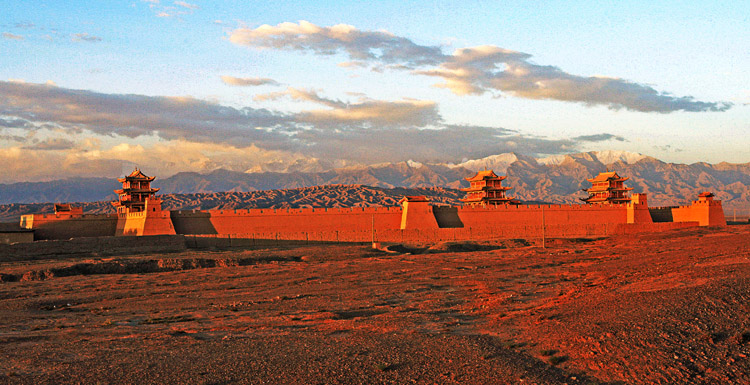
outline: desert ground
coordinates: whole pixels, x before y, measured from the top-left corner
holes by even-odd
[[[0,263],[0,382],[27,384],[52,383],[319,384],[425,383],[434,384],[750,384],[750,224],[717,228],[695,228],[661,233],[598,239],[548,240],[543,249],[537,240],[434,245],[429,251],[417,245],[396,246],[386,251],[362,245],[335,245],[261,249],[193,250],[177,253],[110,257],[84,256]]]

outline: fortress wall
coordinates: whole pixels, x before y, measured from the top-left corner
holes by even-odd
[[[228,234],[208,234],[189,236],[188,241],[189,247],[193,241],[196,247],[205,247],[214,246],[225,247],[315,244],[330,242],[352,242],[363,243],[376,242],[421,244],[451,241],[487,241],[507,239],[517,239],[540,240],[543,233],[546,238],[587,238],[663,231],[698,226],[698,222],[684,222],[682,223],[654,223],[638,224],[610,223],[579,225],[560,224],[550,225],[513,225],[497,227],[420,229],[391,229],[371,231],[353,230],[288,232],[263,232]]]
[[[176,234],[168,211],[154,210],[156,211],[148,211],[132,213],[127,214],[118,220],[116,235],[135,235],[139,236],[148,235],[165,235]]]
[[[176,232],[182,234],[229,234],[271,232],[332,232],[340,230],[346,231],[354,229],[367,231],[369,233],[374,224],[375,230],[398,229],[401,223],[401,207],[387,207],[367,208],[353,207],[355,208],[275,209],[228,210],[192,211],[172,212],[171,217]]]
[[[464,227],[502,226],[509,225],[542,225],[542,210],[544,213],[544,223],[548,225],[581,225],[615,223],[628,223],[627,205],[526,205],[520,206],[504,205],[490,208],[473,208],[467,207],[458,209],[458,214]]]
[[[676,222],[695,221],[699,222],[701,226],[706,226],[707,220],[701,218],[707,215],[707,209],[706,213],[702,213],[700,209],[696,207],[690,206],[680,206],[671,208],[673,221]]]
[[[36,230],[36,239],[64,239],[77,237],[124,235],[181,234],[206,234],[239,235],[252,239],[275,239],[323,242],[370,242],[373,238],[373,221],[376,241],[395,242],[408,242],[521,238],[541,238],[543,222],[545,236],[566,238],[604,236],[618,233],[618,225],[633,222],[644,225],[651,224],[651,215],[644,204],[631,205],[537,205],[518,206],[508,205],[486,208],[424,206],[430,209],[415,211],[414,224],[423,223],[418,216],[428,217],[430,226],[408,226],[402,232],[402,211],[400,207],[304,209],[268,209],[155,212],[131,213],[118,221],[117,215],[82,215],[78,216],[47,214],[22,216],[22,226]],[[725,224],[720,201],[695,202],[690,206],[670,208],[674,221],[713,225]],[[652,227],[642,226],[633,231]],[[661,231],[661,226],[652,231]]]
[[[644,204],[629,209],[627,205],[604,206],[574,205],[540,205],[518,206],[509,205],[488,208],[432,207],[432,212],[420,213],[431,217],[434,226],[410,227],[402,231],[402,213],[400,208],[269,209],[192,211],[172,212],[171,216],[176,232],[180,234],[216,234],[223,236],[231,235],[237,238],[284,240],[298,240],[322,242],[368,242],[373,239],[372,226],[374,217],[375,238],[380,241],[449,240],[520,238],[540,238],[542,231],[542,209],[544,213],[544,229],[547,237],[579,237],[606,236],[617,232],[618,225],[625,224],[634,217],[633,210],[642,215],[635,215],[636,223],[651,224],[651,218]],[[435,228],[435,222],[442,228]]]
[[[22,216],[21,221],[21,226],[27,228],[34,229],[34,236],[35,240],[44,240],[67,239],[77,237],[91,237],[114,236],[117,224],[117,218],[116,214],[86,214],[73,216],[56,214],[32,214]]]
[[[708,222],[708,226],[726,226],[726,218],[723,210],[723,206],[721,205],[721,201],[714,201],[709,204]]]
[[[437,211],[431,206],[427,200],[422,201],[404,201],[400,225],[399,229],[434,229],[439,227],[436,217]]]
[[[640,204],[631,204],[627,206],[627,223],[644,223],[654,223],[653,219],[646,203],[642,203]]]
[[[672,207],[671,211],[674,222],[696,221],[702,226],[721,226],[726,225],[726,221],[721,203],[721,201],[695,201],[689,206],[684,206]]]
[[[676,207],[652,207],[648,209],[651,216],[653,222],[657,223],[668,222],[672,222],[674,221],[672,209]]]
[[[217,234],[216,230],[211,223],[211,214],[206,211],[199,211],[174,211],[170,212],[170,216],[174,229],[177,234]]]

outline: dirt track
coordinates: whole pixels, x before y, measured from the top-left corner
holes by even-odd
[[[700,228],[655,234],[588,241],[550,241],[545,250],[533,245],[494,250],[410,255],[382,253],[362,247],[337,246],[280,250],[197,252],[112,259],[17,262],[0,264],[0,272],[14,281],[0,284],[0,383],[176,383],[215,384],[232,383],[446,383],[534,383],[545,384],[632,383],[745,384],[750,382],[750,226],[732,226],[720,229]]]

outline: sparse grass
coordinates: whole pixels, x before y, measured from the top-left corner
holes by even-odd
[[[506,341],[502,343],[502,346],[509,349],[514,349],[522,347],[526,345],[526,343],[513,341],[512,340],[510,341]]]
[[[558,350],[554,349],[549,349],[547,350],[543,350],[539,353],[543,356],[552,356],[558,352]]]
[[[384,372],[389,371],[395,369],[396,365],[394,364],[384,363],[380,363],[374,366],[377,371]]]
[[[115,324],[115,322],[111,319],[106,319],[102,324],[102,326],[108,327],[110,326],[114,326]]]
[[[568,357],[566,356],[552,356],[548,358],[551,365],[557,365],[563,362],[567,361]]]
[[[187,322],[195,320],[194,318],[188,315],[177,315],[175,316],[162,317],[154,318],[150,318],[145,320],[140,323],[142,324],[164,324],[180,322]]]

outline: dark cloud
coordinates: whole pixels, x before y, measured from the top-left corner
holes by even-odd
[[[437,85],[460,95],[475,94],[497,91],[523,98],[566,101],[594,105],[603,105],[613,109],[627,109],[633,111],[667,113],[678,111],[696,112],[707,111],[725,111],[731,107],[731,103],[695,101],[691,96],[678,97],[665,92],[660,92],[649,86],[618,78],[580,76],[567,73],[556,67],[533,64],[530,60],[531,55],[494,46],[482,46],[458,49],[451,55],[444,55],[440,47],[420,45],[406,38],[380,31],[361,31],[349,25],[337,25],[330,27],[320,27],[308,22],[302,21],[298,23],[282,23],[275,26],[264,25],[254,29],[240,28],[233,31],[230,36],[230,41],[236,44],[260,48],[306,51],[321,55],[344,54],[354,61],[339,64],[347,67],[373,65],[372,70],[381,71],[385,68],[394,69],[416,69],[412,73],[442,78],[444,82]]]
[[[10,141],[22,143],[27,141],[27,138],[23,137],[24,136],[12,135],[4,134],[0,134],[0,141]]]
[[[187,97],[163,97],[99,93],[91,91],[66,89],[50,85],[0,82],[0,121],[6,126],[30,131],[45,128],[50,131],[67,131],[85,138],[93,134],[134,138],[145,136],[203,144],[212,148],[236,148],[254,146],[261,151],[277,151],[331,161],[340,160],[349,163],[389,162],[412,159],[420,161],[452,162],[506,152],[514,152],[532,155],[565,153],[577,150],[578,144],[586,138],[556,140],[522,135],[516,131],[495,127],[444,124],[434,102],[417,100],[381,101],[361,97],[354,102],[326,98],[313,91],[291,88],[266,98],[287,97],[319,105],[323,108],[291,113],[249,107],[233,108]],[[73,142],[62,139],[50,139],[25,148],[40,150],[62,150],[73,147]],[[235,152],[218,162],[231,162],[232,156],[247,156],[245,152]]]
[[[607,133],[601,133],[603,134],[584,135],[572,138],[572,140],[583,142],[597,142],[613,140],[620,141],[628,141],[623,137]]]
[[[477,158],[507,152],[516,152],[528,154],[557,154],[569,152],[576,148],[576,142],[569,140],[553,140],[542,138],[528,137],[507,129],[492,127],[460,125],[448,125],[435,129],[422,129],[414,128],[365,130],[355,129],[334,131],[326,130],[309,130],[299,133],[298,137],[308,144],[307,153],[317,157],[325,157],[335,154],[344,159],[353,159],[366,163],[403,161],[411,159],[426,162],[456,162],[466,158]]]
[[[71,149],[75,147],[75,142],[67,139],[61,138],[48,138],[48,139],[40,141],[36,143],[29,145],[23,147],[23,149],[36,150],[66,150]]]
[[[16,118],[8,117],[0,117],[0,127],[7,128],[28,128],[32,126],[32,125],[28,120]]]
[[[685,151],[683,149],[674,147],[670,145],[666,145],[662,146],[652,146],[656,149],[661,151],[673,153],[681,152]]]
[[[281,128],[290,125],[291,117],[285,114],[262,109],[245,108],[237,109],[187,97],[157,97],[127,94],[104,94],[90,91],[69,89],[46,85],[0,81],[0,115],[29,121],[37,125],[50,125],[73,132],[84,130],[103,135],[118,135],[131,138],[154,135],[166,139],[185,139],[201,142],[224,142],[247,143],[257,142],[279,146],[288,140],[287,136],[268,129]]]

